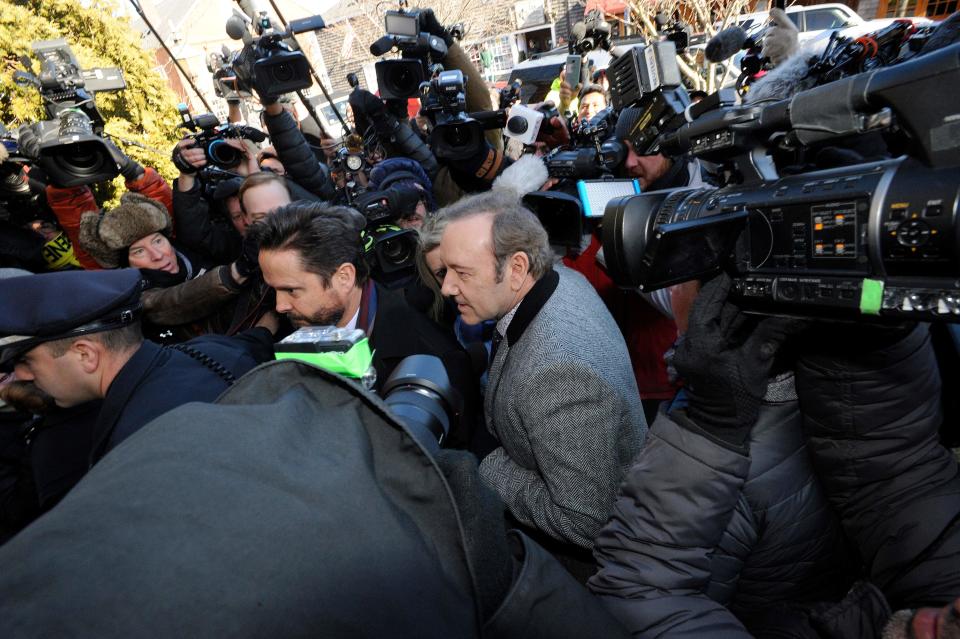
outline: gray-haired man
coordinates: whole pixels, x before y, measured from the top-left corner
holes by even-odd
[[[470,324],[495,318],[498,333],[484,402],[487,426],[502,444],[481,462],[481,475],[497,491],[516,520],[566,544],[555,552],[588,562],[594,537],[606,520],[622,475],[642,444],[647,429],[623,336],[592,286],[578,273],[554,264],[546,233],[536,218],[513,198],[492,192],[468,197],[441,211],[446,226],[435,254],[427,256],[445,296],[453,297],[464,320]],[[574,569],[581,577],[590,566],[582,564]]]

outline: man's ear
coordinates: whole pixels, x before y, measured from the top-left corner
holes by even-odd
[[[530,262],[529,257],[524,251],[519,251],[511,255],[507,262],[508,275],[511,289],[515,291],[520,290],[530,271]]]
[[[344,262],[336,270],[332,278],[333,283],[338,290],[345,292],[355,287],[357,282],[357,274],[355,266],[352,263]]]
[[[78,358],[82,369],[86,373],[94,373],[101,366],[104,346],[96,340],[81,338],[73,342],[70,348],[71,354]]]

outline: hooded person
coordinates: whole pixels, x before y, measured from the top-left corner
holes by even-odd
[[[395,157],[384,160],[373,167],[370,173],[369,186],[369,191],[385,191],[389,189],[404,191],[416,191],[418,201],[413,211],[402,211],[397,222],[402,228],[419,228],[428,214],[436,210],[436,204],[432,193],[433,183],[420,163],[409,158]]]

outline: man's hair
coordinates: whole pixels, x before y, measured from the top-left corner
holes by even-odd
[[[276,183],[282,186],[288,197],[292,198],[289,186],[285,177],[271,172],[265,171],[252,174],[246,177],[240,187],[237,194],[240,199],[241,210],[246,211],[243,201],[244,194],[249,190],[256,187],[271,183]]]
[[[57,358],[64,356],[74,342],[82,337],[99,341],[109,352],[120,353],[140,345],[143,339],[141,324],[138,320],[128,325],[120,328],[50,341],[45,343],[50,352],[52,357]]]
[[[536,281],[552,269],[553,257],[547,233],[535,215],[522,205],[513,191],[505,192],[490,191],[466,197],[436,213],[447,224],[476,215],[487,214],[492,215],[492,244],[497,266],[497,282],[501,281],[507,258],[517,252],[522,252],[527,255],[532,275]]]
[[[365,258],[362,235],[365,219],[357,212],[345,206],[332,206],[322,202],[306,202],[300,201],[279,208],[270,216],[253,226],[249,232],[253,234],[261,250],[296,250],[306,271],[318,274],[325,288],[329,286],[332,276],[343,262],[352,264],[356,271],[356,286],[363,286],[369,277],[369,268]]]
[[[592,93],[599,93],[606,100],[606,96],[602,86],[598,84],[587,84],[582,90],[579,96],[581,100],[588,95]]]

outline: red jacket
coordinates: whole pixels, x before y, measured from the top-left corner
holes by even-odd
[[[81,186],[65,188],[48,185],[46,189],[47,202],[73,245],[75,255],[82,266],[86,269],[101,269],[98,263],[84,250],[79,241],[80,219],[83,213],[90,211],[98,211],[99,207],[89,186]],[[152,168],[147,167],[142,177],[135,181],[126,181],[126,188],[130,191],[137,192],[154,199],[165,205],[171,217],[172,226],[173,197],[171,186]]]
[[[641,399],[671,399],[678,388],[669,382],[663,356],[676,340],[677,332],[675,323],[652,307],[636,292],[619,289],[595,259],[602,243],[594,232],[589,247],[578,256],[572,257],[568,256],[563,259],[565,265],[583,274],[599,294],[623,333],[630,357]]]

